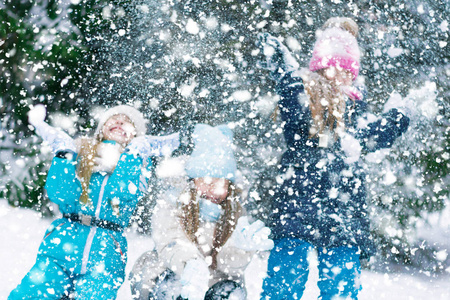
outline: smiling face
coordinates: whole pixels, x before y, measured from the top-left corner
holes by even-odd
[[[203,197],[207,199],[216,204],[220,204],[227,198],[228,190],[230,183],[230,181],[226,179],[220,178],[202,177],[204,178],[194,178],[194,182],[198,195]]]
[[[127,145],[136,135],[136,130],[134,125],[129,117],[123,114],[114,115],[107,120],[103,126],[102,131],[103,136],[104,140],[111,140],[115,141],[120,144]]]

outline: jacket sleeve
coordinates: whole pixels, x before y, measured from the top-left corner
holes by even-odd
[[[134,155],[128,152],[124,152],[120,157],[116,167],[115,167],[114,171],[108,181],[108,190],[110,198],[119,198],[123,209],[128,210],[134,210],[136,204],[138,200],[142,195],[142,192],[140,188],[143,173],[142,166],[142,158],[138,155]]]
[[[371,122],[365,122],[359,119],[355,134],[364,150],[369,151],[375,151],[384,148],[388,148],[392,146],[393,142],[407,130],[409,125],[409,118],[404,115],[394,108],[381,115],[381,117]]]
[[[152,219],[153,229],[152,237],[154,239],[160,262],[164,264],[166,268],[168,268],[180,275],[184,269],[186,262],[192,259],[198,258],[202,258],[202,256],[196,245],[189,240],[181,226],[178,216],[178,211],[175,206],[168,203],[163,200],[159,200],[154,210]]]
[[[82,191],[81,185],[76,175],[76,163],[75,159],[70,159],[58,157],[55,156],[52,161],[47,177],[45,186],[49,199],[53,202],[59,205],[63,212],[65,212],[78,201]]]
[[[308,104],[304,90],[303,79],[299,76],[295,75],[295,72],[288,72],[277,84],[277,92],[280,97],[278,104],[282,121],[285,122],[284,127],[284,136],[288,147],[294,147],[299,144],[303,144],[307,142],[309,134],[310,123],[311,119]]]

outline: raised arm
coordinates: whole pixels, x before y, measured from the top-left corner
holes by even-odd
[[[383,148],[387,148],[391,147],[394,141],[406,131],[409,125],[409,118],[395,108],[394,108],[383,114],[379,118],[372,122],[368,123],[362,122],[360,120],[355,136],[360,142],[363,149],[367,151],[375,151]]]
[[[29,123],[34,126],[36,132],[43,140],[49,144],[55,156],[52,161],[47,177],[45,188],[49,198],[53,202],[58,204],[63,212],[70,212],[75,210],[76,202],[81,194],[81,185],[76,176],[76,147],[73,139],[66,133],[61,130],[48,125],[44,120],[46,115],[46,108],[42,105],[36,105],[29,111],[28,116]],[[65,154],[70,153],[70,155]]]
[[[44,121],[46,114],[46,108],[42,105],[36,105],[29,111],[28,116],[29,123],[34,126],[36,132],[43,140],[49,144],[52,149],[53,153],[56,154],[61,151],[76,153],[76,146],[74,140],[66,133],[60,129],[53,127],[49,125]]]
[[[283,129],[286,142],[289,147],[306,143],[308,139],[311,117],[307,99],[304,93],[304,88],[302,80],[298,73],[299,72],[287,72],[277,85],[277,93],[281,96],[278,105],[282,121],[286,123],[285,124]]]
[[[310,112],[306,98],[301,96],[304,95],[304,85],[299,71],[299,65],[286,46],[283,45],[280,40],[267,33],[258,35],[258,45],[263,55],[264,59],[261,66],[270,71],[271,78],[275,80],[277,92],[280,97],[278,104],[282,120],[286,122],[284,128],[284,133],[287,144],[292,147],[299,142],[306,142],[308,137],[309,131]]]

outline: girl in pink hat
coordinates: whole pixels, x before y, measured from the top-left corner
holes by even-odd
[[[358,27],[354,21],[348,18],[330,18],[318,32],[311,60],[308,69],[301,69],[286,47],[276,38],[267,33],[259,36],[259,43],[266,60],[265,64],[276,84],[276,88],[280,98],[278,106],[284,124],[283,128],[287,149],[280,161],[280,179],[271,203],[271,212],[267,224],[271,231],[275,246],[272,250],[268,262],[268,273],[263,285],[262,299],[301,299],[309,273],[307,254],[312,249],[317,249],[318,257],[320,300],[341,299],[356,299],[360,288],[360,258],[369,258],[374,252],[375,246],[370,235],[366,198],[364,169],[360,161],[362,151],[368,152],[390,147],[399,136],[407,130],[409,123],[406,109],[391,108],[379,118],[372,115],[370,119],[365,112],[367,105],[363,100],[364,89],[357,87],[360,64],[360,52],[357,41]]]

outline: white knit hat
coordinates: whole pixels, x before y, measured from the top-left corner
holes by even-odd
[[[99,118],[98,125],[95,132],[95,136],[98,136],[101,132],[101,130],[107,120],[111,117],[115,115],[122,114],[127,116],[131,120],[135,127],[136,131],[136,136],[145,135],[147,130],[146,125],[147,122],[143,115],[140,111],[133,107],[128,105],[119,105],[98,113]]]

